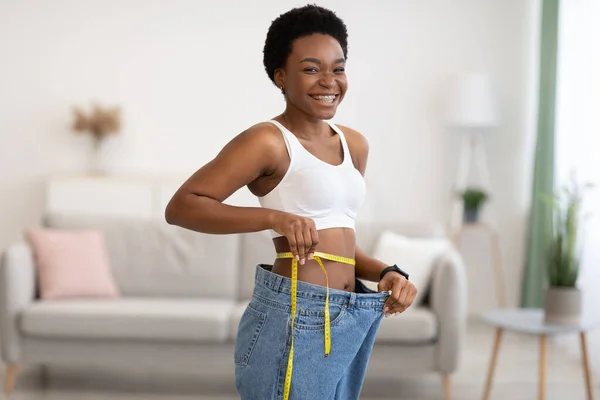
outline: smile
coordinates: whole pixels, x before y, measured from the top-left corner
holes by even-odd
[[[310,95],[310,97],[320,102],[324,103],[329,104],[333,103],[338,96],[339,95]]]

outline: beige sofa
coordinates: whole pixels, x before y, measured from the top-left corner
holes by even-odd
[[[270,263],[274,256],[268,232],[239,235],[206,235],[189,231],[158,221],[56,216],[47,216],[45,225],[54,228],[99,228],[104,230],[113,272],[123,297],[115,300],[79,300],[39,301],[36,292],[36,274],[31,249],[26,243],[16,243],[3,253],[0,269],[0,341],[2,358],[7,365],[5,391],[11,392],[18,365],[67,365],[133,366],[149,363],[195,369],[214,356],[232,360],[233,344],[239,319],[252,294],[255,268],[258,263]],[[394,353],[403,361],[394,367],[398,374],[437,372],[445,378],[446,397],[449,398],[450,375],[459,365],[466,323],[466,276],[460,256],[452,250],[436,261],[426,302],[396,317],[383,319],[373,352],[372,362],[386,354]],[[420,225],[384,225],[362,224],[357,227],[358,246],[370,253],[379,233],[386,229],[411,236],[440,236],[443,232],[438,226]]]

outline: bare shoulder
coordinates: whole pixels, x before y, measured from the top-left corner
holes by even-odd
[[[237,165],[241,162],[240,168],[247,169],[258,168],[259,173],[255,178],[270,174],[280,163],[282,158],[288,155],[287,154],[284,141],[280,131],[274,124],[267,122],[259,122],[249,127],[234,137],[230,141],[220,152],[214,160],[223,164]]]
[[[278,133],[278,128],[267,122],[261,122],[250,127],[234,136],[220,151],[214,158],[194,173],[182,186],[183,191],[213,198],[219,201],[223,201],[241,187],[246,186],[262,176],[267,175],[279,165],[285,151],[285,147]]]
[[[274,125],[268,122],[259,122],[249,127],[237,135],[232,141],[242,142],[253,145],[270,147],[271,146],[279,146],[281,142],[281,135],[278,128]]]
[[[355,129],[343,125],[335,124],[344,134],[355,166],[363,175],[366,168],[369,150],[369,145],[368,141],[364,135]]]
[[[343,132],[345,136],[351,151],[360,152],[358,153],[368,152],[369,146],[368,141],[364,135],[358,131],[352,128],[343,125],[335,124]]]

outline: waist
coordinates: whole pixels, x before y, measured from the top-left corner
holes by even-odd
[[[335,227],[318,231],[318,243],[316,246],[315,251],[337,255],[353,259],[355,257],[356,241],[355,231],[351,229]],[[290,252],[289,240],[284,236],[279,236],[272,239],[276,253]],[[300,245],[303,243],[298,243],[296,244]]]
[[[276,274],[271,271],[272,266],[264,264],[260,264],[256,269],[255,278],[255,287],[254,294],[264,299],[272,301],[279,305],[287,306],[291,306],[292,281],[291,278]],[[390,295],[386,293],[359,293],[351,292],[329,288],[329,304],[335,304],[353,306],[364,308],[371,308],[380,309],[385,301]],[[296,297],[302,299],[310,300],[317,304],[324,304],[327,299],[328,291],[327,287],[316,285],[302,281],[297,281],[297,286]]]
[[[305,264],[297,263],[296,271],[298,280],[312,284],[335,289],[347,291],[354,291],[355,275],[354,267],[355,263],[353,256],[349,257],[334,255],[327,253],[315,252],[312,260],[305,260]],[[286,252],[282,253],[277,253],[275,261],[273,264],[272,272],[289,278],[293,278],[293,264],[295,261],[291,252]]]

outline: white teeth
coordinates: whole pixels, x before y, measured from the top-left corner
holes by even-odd
[[[313,96],[316,100],[326,102],[332,103],[335,99],[336,96],[334,95],[330,95],[326,96]]]

